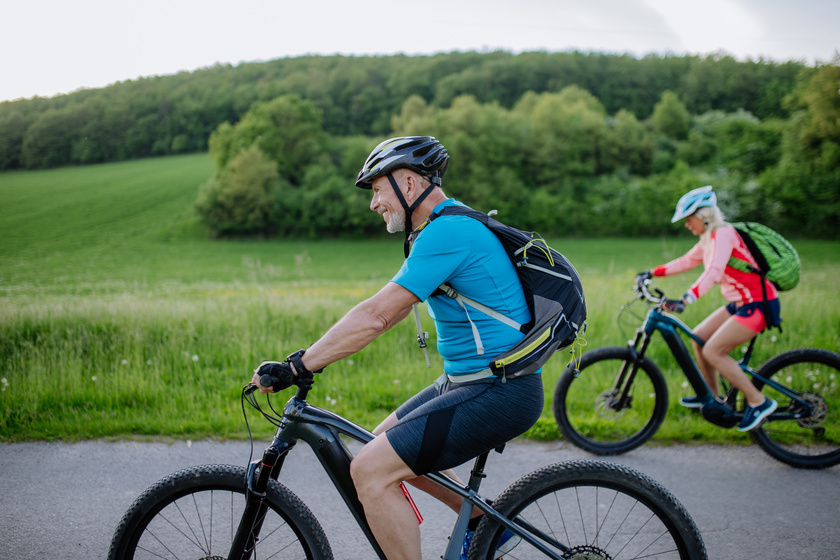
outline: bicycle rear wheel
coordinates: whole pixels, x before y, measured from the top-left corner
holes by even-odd
[[[628,347],[602,347],[584,353],[580,362],[578,374],[571,363],[565,370],[558,381],[554,392],[553,411],[559,428],[568,441],[585,450],[598,455],[610,455],[624,453],[644,444],[656,433],[666,415],[668,399],[667,385],[661,372],[654,362],[646,357],[641,360],[632,385],[628,391],[628,400],[621,403],[619,398],[623,387],[617,387],[617,378],[625,363],[632,362],[633,358]]]
[[[519,479],[493,501],[493,506],[507,518],[529,527],[532,534],[545,536],[544,543],[561,558],[594,560],[655,558],[659,560],[706,560],[707,556],[703,540],[693,520],[677,499],[666,489],[645,475],[626,467],[598,461],[574,461],[546,466]],[[486,517],[475,531],[468,559],[485,560],[494,558],[497,544],[505,528]],[[510,553],[510,559],[542,559],[548,557],[523,539]]]
[[[766,395],[778,402],[778,408],[761,426],[751,432],[754,441],[766,452],[779,461],[798,468],[821,469],[840,464],[840,354],[817,348],[805,348],[788,351],[774,357],[759,369],[758,374],[766,379],[771,380],[794,390],[796,399],[754,378],[753,383]],[[812,414],[802,415],[807,410],[797,398],[809,404]]]
[[[245,468],[229,465],[205,465],[182,470],[163,478],[138,497],[123,517],[114,535],[108,555],[109,560],[227,558],[245,506]],[[251,558],[329,560],[333,558],[329,544],[321,526],[303,502],[280,483],[270,480],[264,501],[268,507]]]

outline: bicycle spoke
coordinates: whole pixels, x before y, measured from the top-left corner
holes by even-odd
[[[649,507],[623,493],[606,488],[581,486],[555,492],[530,504],[519,516],[539,531],[552,536],[563,535],[568,548],[584,557],[597,558],[599,553],[613,559],[670,558],[680,558],[678,547],[671,537],[669,529]],[[505,557],[513,559],[542,558],[530,546],[523,542]],[[568,510],[568,505],[573,505],[573,516]]]

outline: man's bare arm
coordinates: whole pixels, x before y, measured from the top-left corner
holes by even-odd
[[[382,334],[397,324],[410,313],[412,305],[420,301],[413,293],[396,283],[390,282],[375,295],[357,305],[332,327],[312,346],[307,350],[302,362],[310,370],[316,370],[351,355],[365,347]]]

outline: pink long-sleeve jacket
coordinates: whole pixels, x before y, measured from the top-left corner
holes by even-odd
[[[704,251],[701,240],[684,255],[672,261],[653,269],[653,276],[669,276],[687,271],[703,264],[705,269],[698,279],[694,282],[684,296],[687,303],[692,303],[709,291],[713,285],[719,284],[723,298],[739,305],[763,300],[761,278],[758,274],[741,271],[727,265],[731,257],[747,262],[753,267],[757,266],[756,262],[735,229],[728,224],[719,228],[712,233],[708,248]],[[770,281],[765,280],[768,301],[778,297],[778,293]]]

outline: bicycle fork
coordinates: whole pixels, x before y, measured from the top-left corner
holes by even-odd
[[[632,396],[630,393],[636,374],[650,342],[650,336],[645,336],[644,329],[639,329],[636,333],[635,340],[628,340],[627,347],[631,354],[632,359],[623,363],[614,383],[614,387],[613,394],[607,404],[613,410],[618,411],[632,406]]]
[[[267,510],[265,502],[266,491],[270,478],[277,479],[280,470],[288,452],[294,445],[276,440],[266,449],[261,461],[255,461],[250,464],[246,476],[246,505],[227,558],[231,560],[246,560],[250,559],[257,542]]]

